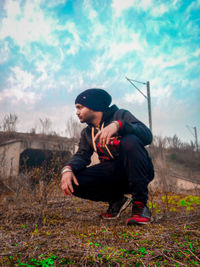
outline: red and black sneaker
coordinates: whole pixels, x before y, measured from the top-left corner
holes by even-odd
[[[123,198],[118,201],[110,203],[109,202],[109,206],[108,210],[100,215],[103,219],[114,219],[118,218],[123,211],[127,208],[132,201],[132,198],[128,198],[124,196],[123,197]]]
[[[127,220],[126,224],[128,225],[132,225],[139,224],[137,225],[143,224],[147,224],[152,221],[151,217],[151,213],[148,207],[143,203],[138,201],[134,201],[132,209],[132,217]]]

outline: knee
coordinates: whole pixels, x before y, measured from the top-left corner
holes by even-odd
[[[133,135],[129,135],[122,137],[120,144],[121,149],[125,151],[126,152],[132,151],[134,148],[134,151],[137,147],[141,146],[141,142],[139,138],[135,135],[131,134]]]

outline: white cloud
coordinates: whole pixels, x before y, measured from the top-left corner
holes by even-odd
[[[130,54],[130,58],[134,53],[144,53],[144,50],[148,47],[145,39],[137,29],[132,28],[131,31],[127,26],[125,22],[125,18],[118,20],[118,18],[114,18],[110,17],[109,20],[104,23],[101,22],[99,17],[97,13],[93,8],[90,2],[86,1],[85,0],[84,11],[91,22],[91,27],[89,27],[89,31],[90,37],[87,47],[97,51],[91,63],[92,65],[90,74],[91,78],[96,78],[99,74],[103,75],[110,70],[113,70],[120,73],[118,63],[122,59]],[[113,5],[118,5],[120,1],[119,1],[113,3]],[[129,2],[124,2],[128,5],[125,6],[129,6]]]
[[[68,22],[64,27],[63,25],[63,29],[66,29],[73,37],[74,38],[67,37],[64,42],[65,47],[66,46],[69,46],[69,48],[66,52],[66,54],[70,54],[75,55],[79,50],[82,45],[81,39],[80,39],[78,30],[77,29],[76,25],[72,22]]]
[[[58,107],[52,106],[50,106],[48,110],[48,115],[45,110],[33,110],[35,111],[31,113],[31,120],[30,117],[30,112],[27,106],[24,107],[20,112],[19,110],[17,114],[19,118],[19,122],[18,127],[19,131],[25,132],[29,132],[33,127],[36,131],[36,132],[40,132],[41,125],[39,119],[43,119],[48,118],[52,123],[52,125],[51,130],[64,136],[66,136],[65,130],[67,121],[72,115],[75,116],[75,110],[74,105],[72,106],[67,105]]]
[[[189,139],[190,135],[187,131],[186,126],[189,119],[190,123],[192,122],[191,117],[193,117],[192,113],[192,109],[187,101],[180,100],[175,98],[172,97],[174,96],[170,96],[170,97],[165,99],[164,101],[160,101],[157,105],[152,105],[152,109],[153,129],[154,133],[157,135],[161,134],[163,137],[166,136],[172,136],[176,134],[180,137],[185,141]]]
[[[10,17],[14,17],[14,18],[20,15],[21,11],[20,13],[20,3],[16,1],[8,0],[6,1],[5,2],[5,8],[7,11],[7,17],[12,18]]]
[[[143,52],[145,47],[144,43],[142,43],[140,39],[140,35],[137,33],[133,33],[129,35],[128,39],[123,41],[123,34],[122,36],[122,40],[121,42],[115,41],[111,43],[110,44],[110,56],[113,58],[118,59],[122,57],[128,53],[136,51],[140,51]]]
[[[49,7],[50,8],[57,7],[55,6],[63,5],[69,1],[70,0],[61,0],[51,1],[47,0],[45,3],[45,5]]]
[[[152,15],[157,17],[160,16],[161,16],[168,11],[169,7],[169,6],[162,4],[157,6],[153,8],[152,7],[151,13]]]
[[[113,70],[117,72],[118,68],[120,68],[122,72],[121,63],[118,66],[118,64],[121,59],[123,63],[128,61],[129,63],[129,59],[126,61],[123,60],[124,57],[128,57],[129,54],[132,58],[135,66],[135,62],[133,54],[138,55],[138,56],[146,53],[147,45],[145,38],[143,37],[141,33],[137,32],[133,29],[131,30],[125,25],[124,20],[113,20],[111,25],[104,25],[104,29],[102,29],[102,36],[92,35],[90,46],[96,48],[97,52],[94,59],[92,61],[92,76],[95,77],[101,73],[101,72],[105,73],[110,70]],[[94,28],[98,27],[99,23],[97,19],[93,26]],[[108,28],[112,29],[109,31],[107,31]],[[125,72],[127,74],[127,68]],[[98,51],[102,51],[101,53]]]
[[[20,5],[20,1],[9,0],[5,2],[5,8],[7,15],[2,21],[2,25],[0,33],[0,38],[3,39],[7,37],[11,37],[15,42],[18,45],[22,47],[31,42],[37,41],[49,43],[53,43],[51,36],[52,27],[52,23],[49,19],[45,18],[43,13],[39,6],[39,2],[35,1],[31,2],[30,1],[26,1],[23,8]]]
[[[115,13],[116,16],[120,16],[123,11],[128,9],[131,8],[147,10],[152,4],[152,0],[113,0],[112,3],[112,8],[114,9]]]
[[[177,7],[178,0],[173,0],[169,1],[164,4],[162,2],[160,3],[156,0],[113,0],[112,3],[112,7],[114,11],[115,16],[119,17],[120,16],[121,16],[123,11],[130,9],[134,9],[138,11],[142,10],[142,11],[150,13],[153,16],[157,17],[161,16],[165,13],[169,11],[171,9],[176,9]]]
[[[35,63],[36,67],[36,70],[41,74],[37,80],[37,84],[41,84],[40,83],[47,80],[48,76],[46,69],[47,64],[46,63],[45,61],[39,62],[39,61]]]
[[[87,87],[88,77],[89,77],[89,73],[85,71],[81,71],[74,68],[70,68],[72,69],[66,71],[61,77],[61,75],[54,81],[55,83],[55,88],[59,88],[68,92],[72,92],[74,90],[79,89],[84,87],[85,88]],[[46,85],[46,84],[47,83],[43,84]]]
[[[21,68],[17,66],[12,68],[11,69],[12,73],[13,71],[14,76],[11,76],[9,79],[9,80],[12,84],[17,83],[15,84],[20,84],[20,85],[22,89],[23,90],[32,86],[34,76],[30,73],[21,69]]]
[[[94,22],[98,16],[98,14],[95,10],[90,7],[89,12],[89,16],[88,16],[91,21]]]
[[[176,6],[179,1],[180,0],[174,0],[172,4],[172,5]]]
[[[141,56],[141,62],[145,62],[143,70],[143,72],[147,78],[146,79],[154,78],[153,79],[159,75],[159,76],[163,77],[162,85],[166,81],[170,82],[173,80],[178,80],[177,77],[181,77],[183,75],[183,71],[186,72],[188,68],[191,68],[191,64],[192,64],[190,60],[193,56],[188,47],[181,47],[173,48],[170,52],[165,52],[164,48],[167,42],[169,42],[168,38],[165,38],[159,48],[156,47],[150,51],[149,50],[149,49],[146,50],[146,54],[142,55]],[[177,66],[177,68],[176,72],[172,70],[176,68]]]
[[[108,33],[108,28],[106,24],[107,23],[101,23],[99,19],[98,14],[94,9],[91,4],[91,2],[85,0],[83,6],[83,11],[85,15],[90,21],[90,26],[88,29],[89,40],[87,44],[85,45],[88,47],[95,47],[96,51],[98,49],[104,49],[105,47],[105,45],[102,39],[107,39],[106,37],[107,31]]]
[[[4,8],[6,13],[6,17],[2,19],[2,24],[0,28],[0,39],[4,40],[7,36],[14,40],[15,44],[20,47],[20,52],[23,53],[28,60],[36,60],[44,52],[40,52],[41,45],[46,45],[50,46],[59,51],[60,55],[57,59],[57,64],[59,59],[59,65],[53,64],[55,67],[55,71],[58,71],[66,55],[76,55],[83,44],[82,40],[80,38],[78,29],[73,21],[69,21],[64,25],[60,24],[59,20],[51,17],[45,10],[40,8],[40,4],[42,3],[42,0],[26,1],[19,1],[9,0],[5,2]],[[40,47],[35,47],[36,53],[33,54],[31,44],[38,43]],[[66,36],[64,42],[59,37],[61,33],[63,37]],[[63,1],[59,1],[58,5],[64,3]],[[7,59],[4,55],[4,61]],[[49,53],[47,48],[47,51],[44,53]],[[51,68],[52,70],[52,63]]]
[[[153,1],[151,0],[143,0],[139,1],[133,1],[135,2],[135,6],[139,6],[141,8],[146,11],[153,5]]]
[[[125,94],[124,98],[123,99],[124,101],[130,103],[134,103],[143,104],[146,100],[146,99],[142,94],[138,92],[134,92],[134,93]]]
[[[115,11],[116,16],[120,16],[122,12],[123,11],[129,8],[133,5],[134,0],[113,0],[112,3],[112,7]]]
[[[192,54],[193,56],[198,58],[200,55],[200,49],[196,49]]]
[[[11,73],[7,81],[8,86],[5,88],[0,92],[0,102],[7,100],[5,99],[10,99],[12,103],[23,102],[28,105],[30,104],[34,104],[39,95],[32,91],[33,82],[34,80],[34,76],[30,73],[21,69],[20,67],[14,67],[11,69]]]
[[[32,111],[40,117],[46,117],[44,109],[51,119],[61,125],[63,123],[58,119],[73,111],[58,107],[56,101],[60,99],[60,95],[67,95],[68,106],[73,107],[70,103],[73,93],[95,86],[108,89],[116,102],[126,108],[130,107],[136,110],[138,114],[146,118],[146,111],[147,107],[146,100],[137,90],[129,90],[129,83],[125,80],[125,76],[142,81],[150,81],[151,89],[153,116],[153,127],[159,131],[159,128],[164,131],[164,135],[171,126],[173,132],[180,124],[178,116],[185,117],[189,109],[182,100],[187,95],[187,101],[197,108],[197,97],[199,97],[199,79],[189,76],[197,73],[200,51],[197,47],[197,43],[199,30],[197,21],[193,20],[188,8],[187,15],[180,10],[180,16],[174,17],[174,26],[165,14],[171,11],[170,15],[174,15],[173,11],[182,5],[182,1],[176,0],[163,1],[147,0],[112,0],[112,13],[108,4],[104,13],[105,4],[99,4],[95,1],[84,1],[84,5],[77,0],[73,4],[74,9],[58,17],[57,9],[52,6],[60,5],[59,10],[65,4],[65,0],[52,1],[40,0],[5,0],[5,17],[1,18],[0,37],[2,43],[0,50],[0,63],[5,63],[10,55],[17,61],[13,62],[9,61],[12,66],[17,64],[22,67],[9,68],[6,74],[9,78],[0,85],[6,84],[0,94],[0,101],[6,110],[6,105],[15,108],[21,106],[24,114],[32,106]],[[179,90],[183,93],[176,107],[176,99],[173,100],[173,95]],[[44,108],[41,104],[44,96],[49,98],[49,103]],[[193,1],[190,10],[197,8],[200,1]],[[34,105],[38,99],[42,100],[37,106],[38,111],[34,111]],[[172,35],[171,28],[173,28],[173,33],[178,32],[176,41]],[[52,101],[51,96],[58,95],[58,99]],[[28,116],[24,116],[23,123],[28,122]],[[14,47],[11,46],[10,38],[14,39]],[[145,29],[138,26],[141,22],[145,25]],[[146,41],[145,37],[151,37],[150,43]],[[170,115],[173,120],[173,127],[170,123]],[[87,68],[82,67],[85,59]],[[78,16],[81,16],[80,22],[74,23],[78,20]],[[141,91],[146,92],[144,85]],[[137,13],[137,19],[132,15]],[[160,18],[163,14],[166,20]],[[158,20],[150,16],[159,17]],[[180,25],[185,25],[181,30]],[[20,51],[18,55],[13,53]],[[26,70],[26,66],[32,70]],[[48,12],[49,7],[53,8]],[[129,13],[123,11],[133,11]],[[161,31],[164,27],[165,31]]]
[[[164,86],[163,83],[163,81],[158,78],[157,78],[152,81],[151,82],[152,87],[151,90],[151,96],[155,98],[157,98],[158,103],[159,102],[161,102],[165,99],[168,99],[172,94],[173,88],[169,85]]]
[[[8,59],[9,58],[10,50],[9,44],[6,40],[4,43],[3,41],[1,45],[0,46],[0,64],[1,64],[5,63]]]
[[[192,12],[191,11],[200,9],[200,0],[195,0],[197,1],[192,1],[190,5],[188,7],[186,11],[188,13]]]

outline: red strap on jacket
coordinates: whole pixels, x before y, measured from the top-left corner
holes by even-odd
[[[117,121],[119,124],[119,129],[123,128],[122,127],[122,122],[121,121]]]

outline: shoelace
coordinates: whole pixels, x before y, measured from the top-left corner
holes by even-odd
[[[132,213],[135,215],[140,215],[143,208],[144,208],[144,204],[141,202],[137,202],[136,204],[136,201],[133,205],[132,209]]]

